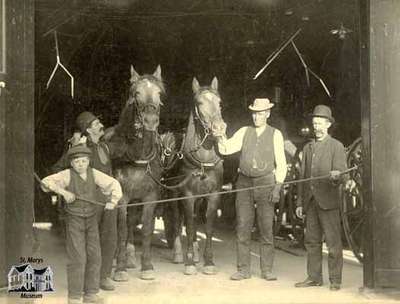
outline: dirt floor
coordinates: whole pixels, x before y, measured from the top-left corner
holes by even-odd
[[[238,282],[229,280],[230,275],[235,271],[236,259],[235,244],[233,228],[221,227],[217,230],[214,240],[215,261],[219,271],[217,275],[209,276],[201,273],[201,262],[198,266],[199,274],[192,276],[187,276],[183,274],[184,265],[172,264],[172,253],[163,242],[162,233],[162,223],[157,222],[155,242],[153,249],[153,261],[156,271],[156,281],[143,281],[139,279],[139,268],[129,270],[130,281],[119,283],[115,282],[116,290],[111,292],[100,291],[106,303],[124,303],[169,304],[242,303],[367,303],[385,303],[396,302],[400,297],[363,292],[358,289],[362,286],[362,267],[346,252],[345,259],[342,290],[335,292],[330,292],[327,276],[327,266],[325,260],[324,265],[325,286],[302,289],[293,288],[294,283],[305,278],[305,251],[298,249],[293,250],[285,242],[277,241],[277,246],[285,250],[276,249],[275,270],[279,280],[272,282],[268,282],[260,278],[258,249],[257,242],[252,243],[252,279]],[[40,257],[44,258],[43,266],[51,265],[55,279],[55,292],[44,294],[42,299],[21,299],[18,295],[8,296],[4,294],[0,299],[0,303],[66,303],[67,288],[66,279],[66,257],[61,239],[51,231],[41,231],[39,235],[40,244]],[[204,234],[199,233],[200,240],[204,240]],[[205,242],[200,241],[201,248]],[[140,247],[136,252],[140,255]]]

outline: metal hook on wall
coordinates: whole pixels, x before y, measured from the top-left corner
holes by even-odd
[[[71,97],[74,98],[74,78],[72,75],[61,62],[59,54],[58,40],[57,35],[57,31],[54,31],[55,42],[56,56],[56,64],[47,82],[46,88],[48,89],[51,82],[59,66],[65,71],[70,78],[71,80]]]

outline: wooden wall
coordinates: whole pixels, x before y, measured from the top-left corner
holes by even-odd
[[[364,20],[368,21],[365,34],[369,35],[369,40],[364,44],[369,50],[369,62],[364,60],[363,73],[363,121],[362,125],[364,144],[364,191],[366,196],[369,218],[364,240],[367,253],[364,269],[365,278],[364,282],[367,287],[375,288],[400,286],[400,197],[399,193],[400,177],[400,66],[400,2],[391,0],[382,0],[378,1],[370,1],[364,12]],[[365,60],[366,51],[363,51]]]
[[[34,187],[33,171],[34,165],[34,114],[33,110],[34,102],[34,0],[15,1],[11,0],[6,0],[6,48],[7,52],[6,61],[7,72],[0,77],[6,82],[6,90],[2,91],[0,118],[0,197],[0,244],[2,252],[0,254],[0,285],[5,286],[6,274],[12,264],[18,264],[20,256],[30,256],[32,245],[32,234]]]

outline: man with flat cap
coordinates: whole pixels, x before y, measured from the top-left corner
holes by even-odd
[[[300,178],[306,178],[330,175],[330,179],[321,179],[298,184],[298,197],[296,213],[299,217],[306,216],[305,244],[307,251],[307,278],[303,281],[295,284],[295,287],[323,286],[322,269],[322,243],[324,234],[328,250],[328,262],[330,290],[335,291],[340,289],[342,281],[342,273],[343,261],[341,231],[339,186],[342,182],[346,182],[346,187],[350,187],[351,183],[347,176],[339,173],[347,169],[345,149],[343,144],[329,135],[328,130],[334,121],[330,108],[325,105],[317,105],[311,115],[314,138],[304,146],[303,153]]]
[[[237,218],[237,272],[231,276],[231,280],[241,280],[251,278],[250,264],[251,260],[250,249],[251,235],[256,211],[260,238],[260,256],[261,276],[268,281],[277,279],[273,272],[274,248],[273,223],[274,213],[274,204],[279,202],[281,185],[285,178],[287,170],[283,137],[280,131],[268,125],[267,120],[269,118],[271,109],[275,105],[266,98],[257,98],[249,107],[254,125],[240,128],[230,139],[226,139],[225,130],[221,130],[221,134],[218,138],[219,153],[226,156],[240,151],[239,174],[236,185],[237,189],[265,185],[272,186],[252,190],[237,192],[235,202]]]
[[[101,271],[100,288],[104,290],[114,290],[115,287],[111,280],[112,264],[117,248],[116,242],[125,243],[127,238],[126,223],[126,208],[120,208],[112,210],[105,210],[98,207],[98,216],[100,239],[102,260]],[[77,132],[74,133],[76,143],[84,143],[92,152],[90,164],[93,168],[106,174],[112,177],[112,167],[111,158],[115,156],[118,152],[116,146],[104,141],[103,137],[104,133],[104,127],[99,118],[90,112],[84,111],[77,116],[76,125],[81,133],[81,139],[78,138]],[[68,161],[64,155],[53,168],[58,171],[68,167]],[[128,277],[126,271],[115,271],[118,276],[118,281],[127,281]],[[98,192],[97,200],[103,203],[106,199],[102,193]],[[118,248],[124,249],[126,245],[120,245]],[[121,253],[126,255],[126,251]]]

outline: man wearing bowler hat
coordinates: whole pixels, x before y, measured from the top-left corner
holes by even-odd
[[[323,286],[322,269],[322,244],[324,235],[328,250],[328,262],[330,290],[335,291],[340,289],[342,281],[343,255],[342,250],[341,227],[339,204],[340,205],[339,186],[342,182],[346,182],[346,186],[350,185],[347,175],[341,175],[340,172],[347,169],[345,150],[343,144],[329,135],[328,130],[334,121],[330,108],[325,105],[317,105],[311,115],[314,134],[314,138],[304,146],[303,153],[300,178],[308,178],[329,175],[330,179],[321,179],[298,184],[298,197],[296,213],[299,217],[306,216],[305,244],[307,251],[307,278],[303,281],[295,284],[295,287]]]
[[[273,226],[274,210],[274,204],[279,201],[281,185],[285,178],[287,170],[283,137],[281,132],[267,124],[271,109],[275,105],[266,98],[257,98],[249,108],[251,112],[254,126],[245,126],[240,129],[228,140],[225,135],[225,130],[221,130],[221,134],[218,138],[219,152],[224,155],[232,154],[240,151],[239,175],[236,185],[237,189],[265,185],[271,185],[271,187],[263,187],[252,190],[237,192],[236,200],[237,225],[236,229],[237,237],[237,272],[231,276],[231,280],[241,280],[251,278],[250,264],[251,260],[250,250],[251,234],[255,217],[257,211],[257,219],[260,236],[260,255],[261,277],[268,281],[277,279],[273,272],[274,248]]]

